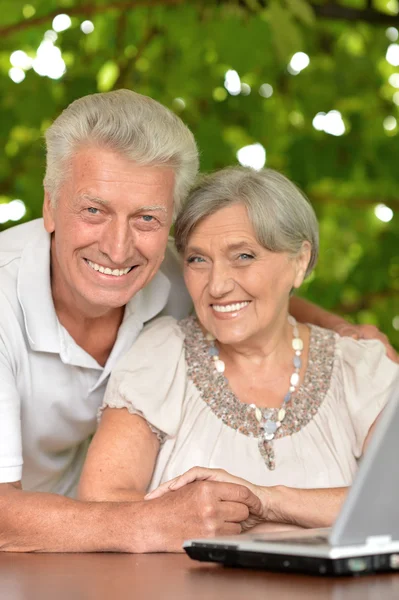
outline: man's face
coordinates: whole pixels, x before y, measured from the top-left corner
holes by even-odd
[[[172,220],[175,177],[174,170],[168,167],[141,166],[108,149],[92,146],[81,149],[73,156],[66,181],[60,186],[57,203],[54,208],[46,192],[44,207],[44,220],[46,231],[53,233],[52,250],[52,278],[53,292],[71,309],[77,308],[88,316],[96,316],[109,310],[123,306],[154,277],[163,259]]]

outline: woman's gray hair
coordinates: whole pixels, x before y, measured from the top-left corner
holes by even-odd
[[[44,186],[50,195],[52,202],[56,203],[59,187],[67,175],[68,162],[80,147],[93,144],[112,150],[140,165],[153,166],[170,166],[175,169],[176,179],[174,197],[176,215],[196,177],[199,163],[197,147],[192,133],[179,117],[155,100],[126,89],[114,91],[94,94],[82,97],[71,103],[52,124],[45,134],[47,149],[47,160]]]
[[[257,171],[243,167],[230,167],[203,177],[192,190],[175,223],[175,243],[179,252],[184,253],[190,236],[197,225],[205,218],[226,207],[236,203],[245,205],[258,242],[267,249],[273,252],[287,252],[296,256],[300,251],[305,240],[311,244],[311,255],[305,276],[309,275],[317,262],[319,243],[318,224],[314,211],[307,199],[297,187],[283,175],[271,169]]]

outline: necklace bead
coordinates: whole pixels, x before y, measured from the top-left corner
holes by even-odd
[[[289,391],[284,395],[282,406],[278,412],[276,421],[271,418],[271,412],[269,408],[261,408],[252,403],[248,406],[254,411],[256,420],[265,443],[270,442],[274,438],[277,431],[281,426],[286,416],[286,410],[287,404],[292,400],[292,395],[295,391],[299,383],[300,377],[300,371],[302,364],[301,356],[304,346],[303,341],[299,335],[299,330],[295,318],[289,315],[287,320],[293,329],[292,349],[294,350],[293,363],[294,370],[290,377],[290,382]],[[204,336],[210,343],[208,351],[209,355],[212,359],[217,372],[222,375],[225,370],[225,365],[224,361],[220,359],[218,348],[216,346],[216,338],[209,332]]]

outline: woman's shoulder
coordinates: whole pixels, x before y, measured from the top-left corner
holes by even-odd
[[[147,323],[143,328],[135,341],[127,352],[118,362],[113,371],[119,371],[130,370],[135,366],[135,371],[151,365],[162,365],[166,367],[179,359],[183,351],[184,345],[185,334],[179,322],[175,318],[168,316],[163,316],[154,319]]]
[[[396,364],[387,357],[385,346],[380,340],[374,339],[355,339],[351,337],[341,336],[332,330],[323,328],[315,325],[309,325],[310,331],[310,339],[311,349],[316,347],[318,351],[325,352],[329,347],[329,353],[346,365],[356,367],[361,363],[371,367],[377,363],[384,363],[395,368]]]
[[[138,339],[142,338],[146,338],[146,339],[154,337],[167,336],[169,335],[174,336],[181,337],[182,331],[178,320],[171,316],[162,316],[154,319],[145,324],[140,334]]]
[[[384,377],[384,372],[393,373],[399,373],[399,365],[387,357],[385,345],[380,340],[374,339],[356,339],[349,337],[342,337],[336,334],[336,353],[345,368],[358,371],[359,370],[370,372],[370,375],[375,375]]]
[[[373,339],[354,339],[350,337],[342,337],[332,331],[311,325],[311,337],[316,347],[316,360],[320,361],[322,356],[327,353],[330,358],[330,367],[324,372],[326,392],[330,400],[340,398],[345,400],[345,404],[353,405],[353,410],[359,410],[370,402],[378,404],[377,399],[380,398],[381,408],[389,395],[391,388],[399,374],[399,365],[387,357],[385,347],[381,341]]]

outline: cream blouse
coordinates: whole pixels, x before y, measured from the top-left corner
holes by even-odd
[[[194,316],[179,322],[170,317],[161,317],[146,326],[129,352],[118,363],[110,378],[102,407],[125,408],[131,413],[142,415],[160,439],[161,444],[149,490],[195,466],[219,468],[257,484],[268,486],[281,484],[293,487],[310,488],[346,486],[351,484],[367,433],[386,403],[399,370],[399,366],[387,358],[383,344],[375,340],[355,340],[312,325],[310,338],[309,359],[304,381],[286,407],[287,415],[272,441],[264,443],[252,408],[238,400],[229,388],[227,380],[215,370],[208,344]],[[270,415],[275,419],[277,409],[270,409]]]

